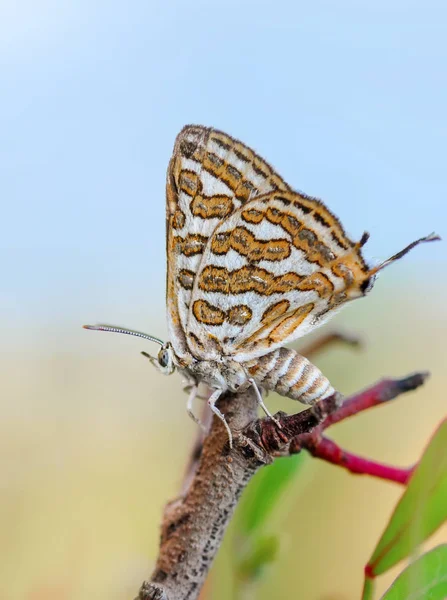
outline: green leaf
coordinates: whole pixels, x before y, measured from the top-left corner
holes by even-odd
[[[263,467],[255,476],[245,491],[241,499],[236,516],[237,530],[239,535],[247,536],[263,527],[276,506],[281,499],[286,487],[296,475],[304,460],[304,452],[293,456],[281,458],[268,467]]]
[[[382,600],[425,600],[445,600],[447,597],[447,545],[441,545],[423,555],[405,569],[399,576],[382,598]]]
[[[275,535],[257,536],[253,541],[251,550],[238,562],[238,571],[237,576],[244,580],[252,581],[258,577],[265,566],[275,560],[278,554],[279,546],[279,538]]]
[[[262,469],[256,474],[245,491],[238,506],[235,517],[231,526],[231,547],[230,560],[232,564],[233,582],[233,596],[238,597],[242,594],[246,585],[250,585],[256,581],[262,572],[264,566],[274,561],[277,557],[279,546],[279,537],[275,534],[270,534],[272,525],[271,521],[272,514],[280,510],[283,506],[284,494],[287,488],[295,478],[305,459],[304,453],[289,457],[285,457]]]
[[[418,546],[432,534],[447,518],[447,419],[440,424],[422,457],[381,538],[366,568],[369,577],[374,577],[386,571],[404,558],[414,553]]]

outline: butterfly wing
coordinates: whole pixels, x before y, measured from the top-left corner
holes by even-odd
[[[180,358],[192,350],[185,333],[187,326],[192,290],[205,247],[217,226],[230,216],[249,200],[272,190],[289,191],[289,187],[269,165],[247,146],[220,131],[200,126],[186,126],[177,137],[167,176],[167,303],[170,338],[176,353]]]
[[[260,356],[301,336],[321,323],[343,303],[364,294],[369,282],[368,269],[361,254],[360,247],[367,238],[356,244],[347,237],[340,223],[320,201],[292,191],[274,191],[249,201],[219,223],[206,245],[194,283],[186,332],[188,343],[197,357],[217,358],[223,354],[241,362]]]

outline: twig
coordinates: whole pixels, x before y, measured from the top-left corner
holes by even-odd
[[[256,471],[262,466],[271,463],[276,457],[307,450],[313,455],[348,469],[352,472],[367,474],[405,484],[412,471],[408,469],[397,469],[347,453],[323,435],[323,431],[337,422],[396,397],[400,394],[418,387],[424,382],[427,374],[421,373],[403,379],[385,380],[341,403],[338,394],[320,402],[311,408],[294,415],[287,415],[281,412],[275,415],[282,425],[279,430],[271,419],[257,419],[257,402],[252,390],[236,395],[226,394],[218,404],[234,433],[234,447],[230,450],[226,432],[220,420],[214,417],[209,433],[205,437],[202,448],[191,463],[195,469],[187,471],[189,484],[183,496],[167,505],[164,513],[159,556],[151,580],[143,583],[137,600],[195,600],[199,594],[242,491]]]
[[[317,440],[313,439],[313,434],[308,434],[308,438],[295,439],[291,445],[290,450],[291,454],[301,450],[305,449],[313,456],[344,468],[353,474],[367,475],[401,484],[407,484],[413,472],[414,467],[402,468],[391,466],[366,458],[351,453],[341,448],[332,440],[325,437],[321,437]]]
[[[319,336],[314,340],[299,348],[299,353],[309,358],[335,344],[342,344],[356,348],[360,348],[362,346],[362,342],[360,338],[352,334],[343,333],[339,331],[335,331],[325,335]]]

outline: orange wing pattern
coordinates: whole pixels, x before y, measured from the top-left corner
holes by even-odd
[[[323,322],[340,306],[347,301],[363,295],[370,284],[369,270],[364,261],[360,248],[366,238],[356,244],[348,238],[339,222],[320,201],[295,192],[275,191],[251,200],[220,223],[206,245],[194,283],[187,329],[188,342],[193,350],[193,354],[201,358],[216,358],[220,355],[230,356],[241,362],[260,356],[303,335]]]

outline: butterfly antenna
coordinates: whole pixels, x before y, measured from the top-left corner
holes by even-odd
[[[100,331],[105,331],[130,335],[143,338],[156,343],[163,347],[163,342],[159,339],[153,336],[137,331],[129,329],[122,328],[117,326],[101,324],[95,325],[83,325],[84,329]]]
[[[440,236],[434,233],[432,233],[425,237],[419,239],[413,242],[406,247],[389,258],[382,263],[373,268],[368,272],[368,277],[373,276],[393,262],[405,256],[408,252],[421,243],[436,241],[441,240]]]

